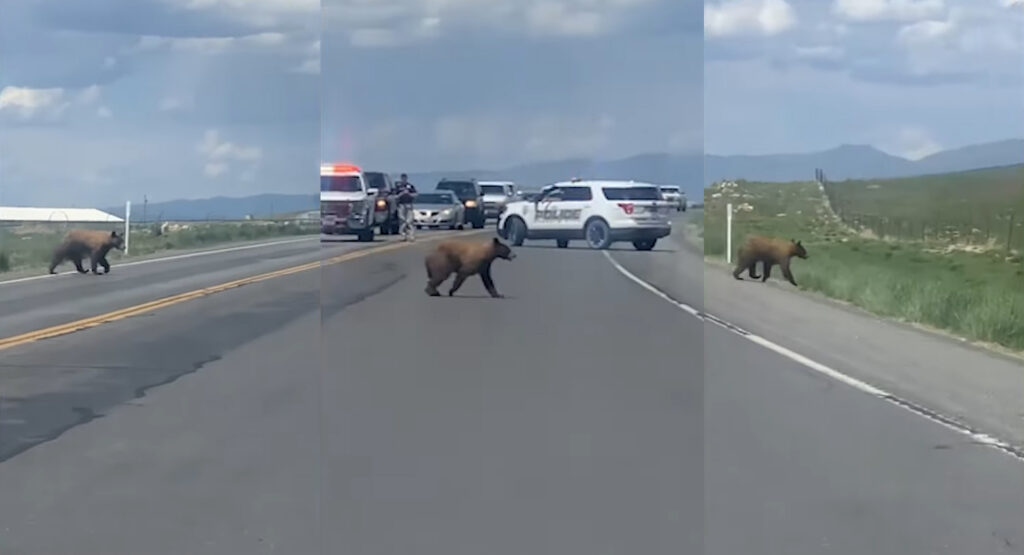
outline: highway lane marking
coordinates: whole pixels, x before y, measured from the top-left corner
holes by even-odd
[[[307,241],[312,242],[314,237],[303,237],[305,238],[274,241],[247,245],[200,251],[195,252],[121,263],[116,265],[120,268],[162,262],[219,254],[280,245],[298,243]],[[75,270],[54,274],[47,274],[3,281],[0,281],[0,286],[34,281],[62,276],[77,274]]]
[[[445,233],[411,242],[391,242],[380,246],[348,252],[337,256],[235,280],[155,300],[67,323],[40,329],[0,339],[0,350],[6,349],[46,339],[69,334],[161,309],[195,299],[247,285],[345,262],[371,255],[401,249],[452,237],[456,233]],[[481,234],[482,230],[468,233],[457,234],[463,236]]]
[[[911,413],[941,425],[959,434],[966,436],[977,444],[995,449],[1024,463],[1024,450],[1008,442],[978,430],[973,427],[879,388],[818,362],[718,317],[679,301],[631,272],[614,259],[608,251],[603,251],[604,255],[618,272],[638,285],[701,321],[716,325],[816,372],[852,387],[862,392],[894,405]]]

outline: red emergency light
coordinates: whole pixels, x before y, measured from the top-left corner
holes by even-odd
[[[349,163],[336,163],[331,165],[331,171],[335,173],[361,173],[361,169],[357,165]]]

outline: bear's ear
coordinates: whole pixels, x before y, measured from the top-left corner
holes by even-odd
[[[798,241],[795,243],[799,246],[802,246],[802,241]]]
[[[495,237],[493,239],[493,244],[497,245],[501,245],[499,238]]]
[[[113,230],[111,233],[111,237],[116,238],[118,236],[116,230]]]

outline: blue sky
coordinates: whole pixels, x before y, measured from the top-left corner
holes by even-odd
[[[842,143],[872,144],[888,152],[911,157],[974,143],[1024,136],[1024,0],[709,0],[705,6],[705,149],[712,154],[798,152],[827,148]]]
[[[222,0],[0,0],[0,203],[104,205],[147,195],[151,201],[268,192],[311,192],[318,159],[346,159],[392,171],[503,167],[520,163],[580,156],[610,158],[650,152],[773,153],[824,149],[844,143],[869,143],[896,154],[918,157],[942,148],[1024,135],[1024,0],[505,0],[322,0]]]
[[[0,177],[0,203],[9,204],[102,206],[148,196],[150,201],[270,192],[313,192],[319,156],[320,98],[319,53],[320,1],[316,0],[0,0]]]

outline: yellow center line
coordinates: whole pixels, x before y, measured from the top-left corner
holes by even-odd
[[[195,299],[247,285],[327,266],[342,263],[363,257],[448,238],[449,234],[422,240],[416,243],[393,243],[381,246],[342,254],[334,257],[244,278],[158,299],[106,313],[5,338],[0,339],[0,350],[84,330],[105,324],[140,315]]]

